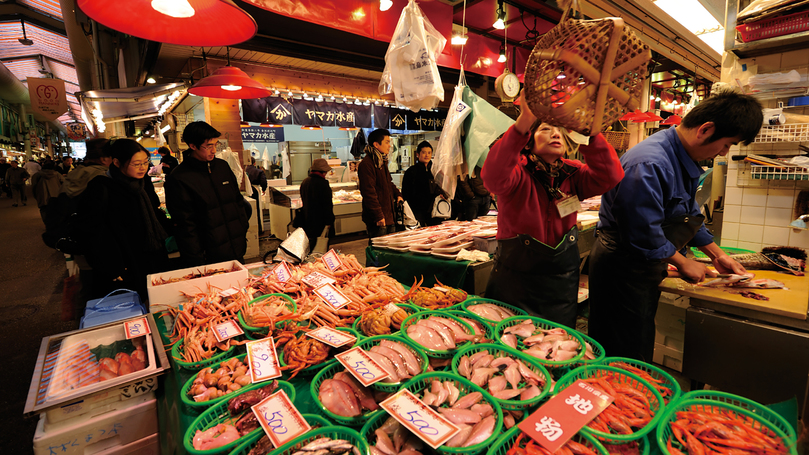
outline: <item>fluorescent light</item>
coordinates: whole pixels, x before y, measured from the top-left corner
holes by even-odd
[[[171,129],[171,126],[169,125],[167,125],[160,129],[161,134],[165,133]]]
[[[393,4],[392,0],[380,0],[380,6],[379,4],[380,11],[386,11],[390,9],[393,5]]]
[[[194,8],[190,4],[187,0],[152,0],[151,3],[152,8],[157,11],[168,16],[176,18],[186,18],[194,16],[195,12]]]
[[[274,92],[274,93],[276,96],[280,95],[280,91],[276,89]]]
[[[698,0],[657,0],[654,4],[694,34],[704,30],[718,30],[714,32],[697,35],[697,36],[721,55],[724,50],[723,40],[724,38],[724,30],[722,26],[707,10]],[[721,38],[716,39],[715,34]]]

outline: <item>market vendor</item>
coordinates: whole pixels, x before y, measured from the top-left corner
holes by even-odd
[[[309,240],[310,251],[314,250],[318,239],[326,227],[329,227],[328,238],[333,238],[335,233],[334,223],[335,219],[331,187],[325,176],[332,170],[326,159],[318,158],[313,161],[309,171],[309,176],[300,184],[300,192],[302,204],[301,213],[302,220],[295,219],[295,227],[302,226]]]
[[[624,175],[615,151],[600,134],[590,139],[590,145],[580,147],[588,164],[565,159],[566,148],[562,129],[536,120],[521,94],[522,110],[515,124],[492,146],[481,173],[486,188],[497,196],[499,212],[495,264],[486,291],[486,297],[518,306],[533,315],[575,328],[580,260],[577,246],[578,232],[576,226],[579,201],[602,193],[613,187]]]
[[[417,162],[408,168],[403,177],[402,184],[402,195],[409,205],[416,219],[422,227],[440,224],[444,220],[432,217],[432,211],[435,199],[440,196],[446,198],[446,194],[435,181],[432,171],[432,156],[433,152],[432,145],[427,141],[422,141],[416,148],[415,155]]]
[[[726,155],[733,144],[752,142],[762,125],[763,118],[760,103],[750,96],[727,92],[708,98],[691,110],[677,127],[656,133],[631,149],[620,159],[626,176],[618,185],[603,196],[597,228],[598,240],[591,251],[589,276],[590,294],[589,334],[601,344],[610,356],[628,357],[651,362],[654,349],[655,326],[654,319],[660,295],[658,286],[667,274],[667,264],[675,265],[681,277],[694,283],[714,274],[706,266],[683,256],[685,245],[697,247],[711,258],[716,270],[721,273],[745,273],[744,268],[720,249],[713,241],[713,236],[705,227],[695,197],[702,169],[696,162]]]

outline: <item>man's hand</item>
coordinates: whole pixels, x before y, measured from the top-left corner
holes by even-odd
[[[385,220],[383,219],[376,222],[376,225],[380,227],[384,227],[385,225]]]
[[[397,199],[397,203],[403,203],[404,201],[404,200],[402,196],[398,196]]]
[[[683,279],[690,282],[702,282],[706,277],[715,277],[716,273],[703,264],[692,260],[687,259],[678,266],[678,271]]]
[[[746,273],[746,269],[739,263],[727,255],[721,255],[713,259],[713,264],[716,269],[719,273],[727,274],[729,273],[738,274],[742,274]]]

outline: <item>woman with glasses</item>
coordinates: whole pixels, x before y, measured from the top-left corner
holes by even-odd
[[[149,166],[149,154],[138,142],[128,139],[118,139],[111,142],[110,149],[113,159],[106,178],[97,178],[90,181],[79,203],[78,211],[81,221],[86,228],[84,241],[86,256],[93,269],[92,298],[99,298],[116,289],[130,289],[138,292],[143,302],[147,301],[146,286],[146,275],[167,270],[168,256],[165,248],[166,232],[163,226],[165,215],[159,208],[159,201],[151,185],[145,185],[145,179]]]

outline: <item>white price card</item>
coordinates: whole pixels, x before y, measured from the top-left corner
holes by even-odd
[[[289,398],[283,390],[281,390],[263,400],[251,408],[257,419],[275,448],[277,448],[290,440],[310,431],[311,427],[302,415],[294,406]]]
[[[383,379],[390,375],[377,363],[360,347],[356,347],[334,356],[362,385],[366,387]]]
[[[142,336],[151,333],[149,325],[146,318],[140,318],[134,320],[126,321],[124,324],[126,338],[130,339]]]
[[[387,304],[384,308],[384,314],[387,316],[391,316],[401,310],[401,308],[392,302]]]
[[[436,449],[456,435],[460,430],[440,414],[425,404],[407,389],[403,389],[379,404],[385,410],[400,423],[433,448]]]
[[[235,321],[232,319],[221,323],[214,326],[214,334],[217,341],[222,342],[226,340],[245,333],[243,331]]]
[[[231,288],[224,290],[219,293],[220,296],[224,298],[231,296],[239,292],[239,288],[232,287]]]
[[[286,261],[283,261],[275,267],[273,271],[278,281],[285,283],[291,279],[292,273]]]
[[[328,276],[322,273],[315,271],[305,276],[300,280],[313,288],[319,287],[325,284],[332,284],[337,281]]]
[[[356,337],[348,333],[324,326],[305,333],[305,335],[316,339],[324,343],[333,347],[340,347],[352,343],[356,341]]]
[[[332,248],[320,258],[324,263],[332,272],[338,269],[344,265],[338,254]]]
[[[256,383],[282,376],[273,337],[263,339],[246,343],[247,357],[247,363],[249,365],[252,383]]]
[[[339,309],[351,302],[345,295],[332,284],[326,284],[314,290],[314,292],[325,302],[330,305],[335,309]]]

